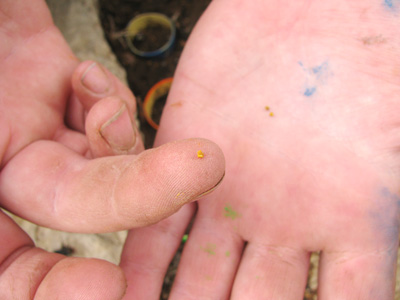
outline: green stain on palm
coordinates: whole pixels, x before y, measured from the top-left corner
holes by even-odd
[[[216,254],[215,250],[216,252],[216,244],[208,243],[205,248],[202,248],[202,250],[210,255],[214,255]]]
[[[226,257],[230,257],[230,251],[226,251],[225,254]]]
[[[228,218],[232,218],[230,219],[234,220],[239,217],[240,217],[240,214],[234,210],[232,208],[230,205],[226,205],[224,208],[224,216]]]
[[[212,279],[213,278],[209,275],[206,275],[205,278],[207,281],[211,281]]]
[[[188,239],[188,234],[185,234],[182,238],[182,243],[185,243]]]

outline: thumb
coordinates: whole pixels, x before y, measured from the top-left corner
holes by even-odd
[[[215,144],[205,139],[191,139],[166,144],[143,152],[139,156],[124,155],[87,160],[57,143],[45,141],[37,142],[24,149],[7,164],[0,174],[0,197],[2,206],[20,216],[38,224],[60,230],[80,232],[107,232],[149,225],[158,221],[172,214],[185,204],[197,199],[204,194],[214,189],[222,180],[225,170],[225,162],[221,149]],[[204,155],[197,155],[200,150]]]

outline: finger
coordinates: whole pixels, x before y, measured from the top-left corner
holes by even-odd
[[[0,112],[0,129],[1,127],[0,134],[0,171],[2,167],[6,162],[7,162],[9,158],[7,154],[9,146],[11,139],[11,130],[10,125],[6,119],[4,115],[4,111]]]
[[[227,227],[215,223],[214,219],[202,214],[200,210],[190,233],[183,252],[178,270],[170,296],[170,299],[229,299],[229,297],[235,275],[241,256],[244,244],[243,240],[234,232]],[[242,299],[250,299],[246,297]]]
[[[149,225],[159,221],[174,213],[183,205],[194,200],[206,192],[213,189],[223,178],[225,165],[222,152],[216,144],[201,138],[170,143],[144,152],[137,156],[115,156],[88,160],[57,143],[48,141],[40,141],[32,144],[24,149],[5,166],[0,174],[0,197],[2,206],[18,215],[35,223],[56,229],[79,232],[107,232]],[[204,154],[201,159],[197,154],[200,148]]]
[[[387,300],[394,299],[397,252],[397,246],[393,247],[384,251],[376,251],[372,253],[364,253],[344,251],[342,252],[324,252],[321,254],[320,263],[318,295],[318,299],[324,300],[335,299],[341,299],[345,300],[349,299],[378,299]]]
[[[121,257],[121,261],[120,265],[126,275],[128,286],[126,294],[126,299],[159,299],[164,277],[167,271],[169,265],[181,242],[185,229],[193,215],[196,208],[196,204],[191,204],[183,207],[175,214],[166,219],[151,226],[138,229],[131,230],[128,235]]]
[[[82,299],[111,300],[120,300],[125,293],[126,287],[126,283],[123,272],[116,266],[108,262],[96,259],[74,258],[65,258],[52,267],[52,268],[44,278],[37,290],[35,295],[35,299],[43,299],[78,300]],[[25,298],[15,298],[18,299],[27,299]]]
[[[66,118],[66,121],[69,127],[83,132],[85,126],[84,121],[86,113],[101,99],[111,96],[116,96],[120,98],[125,102],[131,118],[133,120],[136,112],[136,105],[134,96],[128,87],[125,85],[115,76],[104,67],[98,63],[93,61],[83,61],[76,69],[72,77],[72,85],[73,93],[71,97]]]
[[[306,285],[309,263],[309,255],[306,251],[293,249],[292,248],[275,246],[253,243],[249,243],[246,248],[235,280],[231,299],[280,299],[291,300],[303,298]]]
[[[0,276],[5,269],[10,263],[6,260],[13,260],[9,256],[12,254],[33,246],[33,242],[26,233],[21,230],[13,220],[0,210],[0,222],[1,226],[0,235],[1,244],[0,251]]]
[[[0,237],[2,243],[0,249],[0,299],[84,299],[121,299],[126,287],[123,274],[119,268],[107,262],[98,260],[75,258],[66,258],[60,254],[49,253],[34,247],[30,239],[10,218],[0,211],[0,222],[1,226]]]
[[[86,119],[86,135],[88,139],[91,152],[94,157],[99,157],[111,155],[130,154],[137,154],[143,151],[144,147],[138,130],[135,123],[131,118],[129,111],[126,104],[122,99],[115,97],[109,97],[101,100],[94,105],[89,112]]]

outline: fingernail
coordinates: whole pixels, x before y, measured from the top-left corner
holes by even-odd
[[[202,193],[192,200],[193,201],[195,201],[209,194],[214,191],[214,190],[218,188],[218,187],[222,182],[225,176],[225,172],[223,175],[216,185],[210,189],[205,192]]]
[[[109,78],[105,72],[98,63],[92,63],[86,70],[82,76],[81,81],[84,86],[91,91],[97,94],[102,94],[108,91],[110,87],[110,82]]]
[[[125,104],[110,118],[110,119],[101,126],[100,131],[101,136],[102,136],[112,149],[120,151],[128,151],[135,145],[136,141],[136,133],[133,127],[129,113]]]

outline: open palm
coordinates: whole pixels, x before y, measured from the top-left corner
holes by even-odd
[[[394,62],[400,50],[398,31],[399,19],[393,6],[375,1],[362,1],[351,6],[345,1],[257,1],[222,0],[213,1],[193,33],[181,59],[162,119],[156,143],[160,145],[168,141],[190,137],[203,137],[218,142],[226,157],[226,177],[220,188],[200,203],[183,254],[170,299],[302,299],[306,283],[310,253],[321,250],[318,299],[392,299],[394,292],[395,267],[398,241],[399,173],[398,103],[400,92],[400,65]],[[129,239],[155,245],[160,230],[182,233],[194,211],[185,210],[152,228],[132,233]],[[154,267],[153,277],[158,278],[169,262],[152,251],[142,258],[141,264]],[[169,243],[164,253],[173,253],[177,243]],[[138,278],[145,272],[137,272]]]

